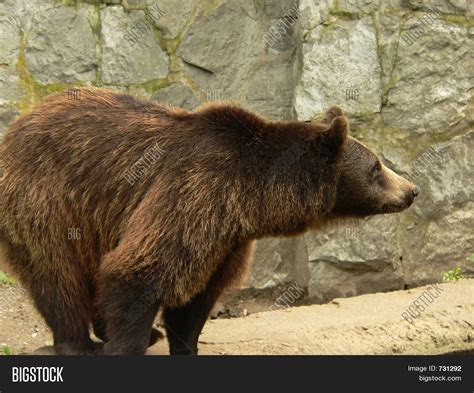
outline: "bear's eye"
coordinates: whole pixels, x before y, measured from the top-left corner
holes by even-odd
[[[377,173],[377,172],[381,171],[381,165],[379,161],[377,161],[374,165],[372,171],[373,173]]]

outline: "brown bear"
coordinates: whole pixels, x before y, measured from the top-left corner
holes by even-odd
[[[330,108],[323,123],[270,121],[230,103],[204,105],[193,112],[170,108],[121,93],[85,87],[72,96],[65,92],[49,96],[34,110],[16,120],[4,136],[0,147],[2,174],[0,185],[0,239],[7,248],[12,265],[31,294],[38,309],[52,330],[57,353],[143,354],[158,335],[151,327],[161,306],[171,354],[196,354],[199,335],[211,309],[224,288],[238,281],[248,268],[255,239],[270,236],[292,236],[340,219],[401,211],[411,205],[418,191],[416,186],[385,167],[369,149],[348,135],[348,122],[339,107]],[[106,343],[100,348],[90,339],[89,328],[91,322],[96,335]]]

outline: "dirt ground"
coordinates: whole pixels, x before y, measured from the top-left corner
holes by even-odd
[[[250,298],[250,294],[224,298],[213,313],[213,318],[206,325],[200,339],[200,353],[213,355],[260,354],[270,355],[283,354],[439,354],[447,353],[474,354],[474,279],[463,279],[456,283],[440,284],[439,296],[410,324],[401,317],[411,303],[427,291],[426,287],[388,293],[381,293],[334,300],[328,304],[293,307],[278,311],[267,311],[272,304],[269,296]],[[14,354],[27,353],[51,354],[50,349],[43,347],[52,345],[51,333],[32,305],[27,294],[18,286],[0,285],[0,346],[10,346]],[[148,355],[168,354],[166,342],[162,341],[149,349]]]

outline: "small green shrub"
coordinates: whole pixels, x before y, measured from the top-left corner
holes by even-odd
[[[458,267],[454,269],[444,273],[443,274],[442,278],[443,282],[455,282],[465,277],[461,274],[461,269],[462,268]]]
[[[16,283],[16,279],[10,276],[4,272],[0,270],[0,284],[8,285],[12,285]]]
[[[13,355],[13,351],[11,347],[4,345],[2,349],[3,355],[5,355],[10,356],[8,355]]]

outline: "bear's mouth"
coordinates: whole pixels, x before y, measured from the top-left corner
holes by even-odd
[[[378,212],[376,213],[378,214],[395,213],[400,212],[406,209],[412,205],[414,199],[412,198],[408,198],[403,201],[394,203],[394,202],[385,204],[380,207]]]

